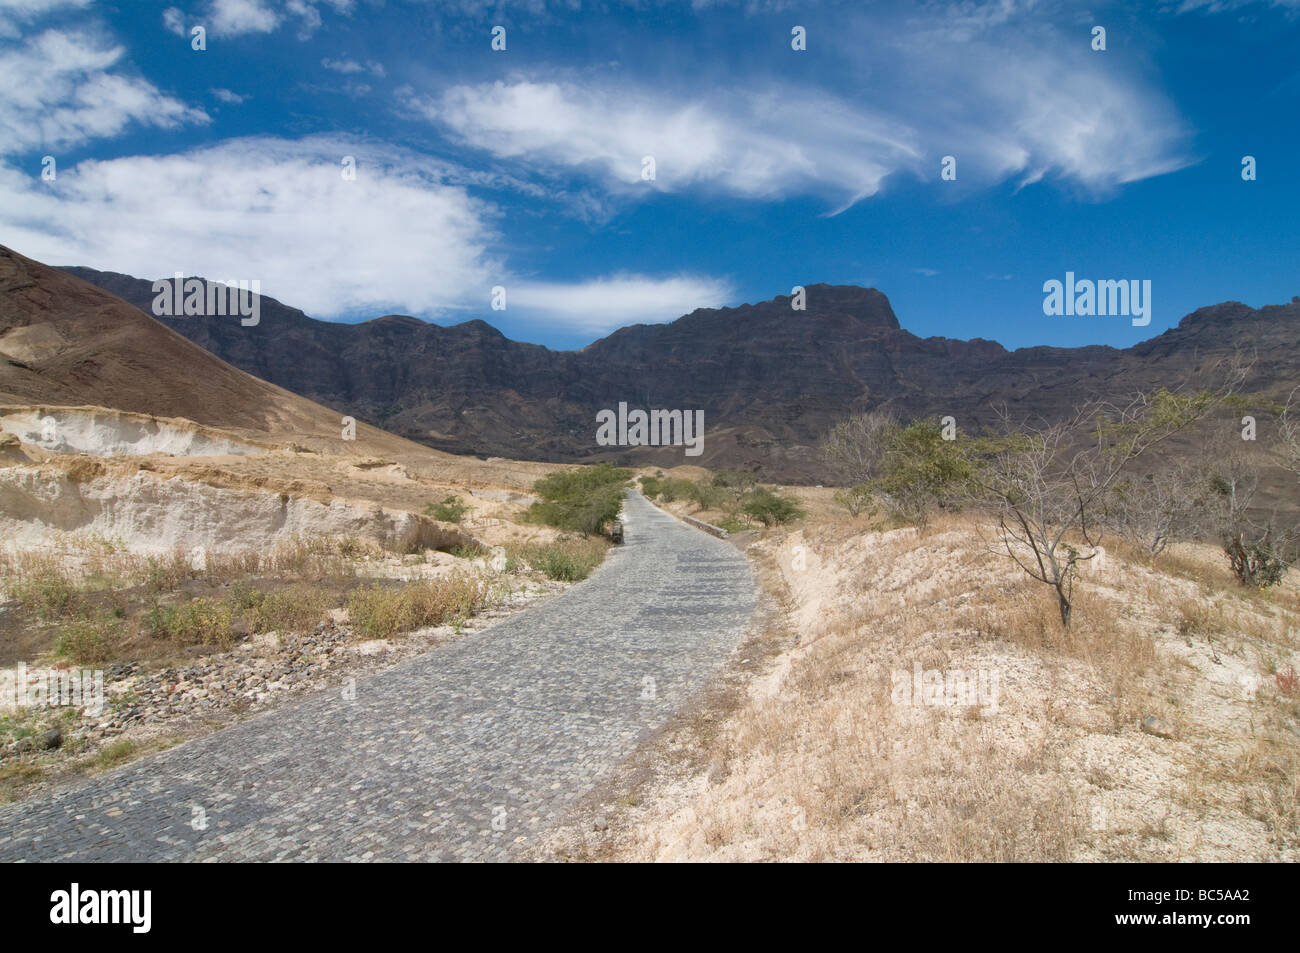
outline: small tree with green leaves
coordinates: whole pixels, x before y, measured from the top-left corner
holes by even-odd
[[[721,490],[723,494],[734,507],[740,507],[748,494],[757,486],[758,481],[756,473],[743,470],[720,470],[713,475],[712,486]]]
[[[781,495],[766,487],[758,487],[751,492],[741,508],[741,512],[753,519],[757,519],[766,527],[787,523],[804,515],[803,511],[793,499]]]
[[[624,492],[630,483],[631,471],[603,463],[597,465],[553,473],[534,483],[534,490],[542,499],[524,513],[527,520],[589,535],[601,532],[619,516]]]
[[[889,509],[897,516],[924,529],[932,512],[937,509],[955,507],[964,494],[965,487],[974,472],[974,465],[965,441],[943,439],[943,426],[938,421],[916,420],[904,427],[896,428],[884,438],[884,452],[879,463],[880,475],[869,484],[882,494]]]
[[[834,491],[833,500],[846,508],[851,516],[856,517],[865,513],[868,518],[873,518],[879,509],[877,498],[871,486],[865,483],[849,488],[844,488]]]

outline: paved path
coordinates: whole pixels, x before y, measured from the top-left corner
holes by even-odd
[[[505,860],[551,822],[698,689],[738,641],[756,604],[753,581],[745,558],[731,546],[677,521],[634,494],[626,501],[627,539],[589,579],[560,596],[462,640],[357,683],[354,702],[328,692],[109,772],[63,794],[0,808],[0,860]],[[194,830],[195,807],[206,815],[206,830]]]

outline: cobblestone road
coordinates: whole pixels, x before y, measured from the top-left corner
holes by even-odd
[[[451,645],[357,683],[354,702],[328,692],[110,772],[59,795],[0,808],[0,860],[52,861],[199,860],[505,860],[532,839],[698,689],[737,643],[755,606],[755,588],[746,560],[734,547],[684,525],[632,494],[626,503],[627,537],[590,579],[552,600]]]

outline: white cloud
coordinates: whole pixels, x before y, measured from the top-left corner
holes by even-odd
[[[930,105],[920,134],[933,153],[955,155],[958,165],[958,179],[984,184],[1013,178],[1026,185],[1050,176],[1070,181],[1102,194],[1119,185],[1172,172],[1192,163],[1185,149],[1190,133],[1170,102],[1135,78],[1090,56],[1085,45],[1066,53],[1050,45],[1043,48],[1031,42],[1009,46],[969,40],[929,63],[919,91],[923,98],[904,106],[925,116],[921,103]]]
[[[92,0],[0,0],[0,12],[8,16],[19,17],[26,19],[33,18],[52,12],[85,7],[89,6]]]
[[[280,17],[266,0],[210,0],[207,15],[209,22],[209,32],[217,36],[230,36],[253,33],[266,33],[274,31],[280,22]]]
[[[500,240],[492,225],[498,211],[447,180],[448,167],[388,145],[362,145],[326,136],[297,141],[263,138],[236,140],[178,155],[91,161],[60,169],[53,184],[0,163],[0,243],[50,264],[77,264],[149,278],[169,277],[176,271],[223,280],[259,280],[264,292],[319,318],[400,312],[432,318],[468,312],[486,315],[493,285],[505,285],[509,310],[540,326],[600,335],[626,324],[667,322],[699,307],[719,307],[734,294],[729,281],[689,274],[661,277],[621,274],[562,284],[515,277],[494,249]],[[341,174],[343,155],[357,157],[357,178],[346,182]]]
[[[673,191],[699,185],[746,197],[778,197],[791,192],[828,192],[848,202],[874,193],[890,170],[915,163],[920,156],[907,127],[866,109],[853,107],[825,93],[784,89],[733,97],[685,98],[668,93],[652,94],[628,87],[520,81],[453,87],[435,99],[407,98],[405,105],[442,124],[463,141],[504,158],[519,158],[549,166],[589,169],[620,190],[643,188]],[[655,158],[655,181],[642,179],[643,156]]]
[[[952,52],[916,67],[926,73],[917,88],[882,96],[866,90],[856,103],[819,90],[772,86],[742,96],[716,92],[687,95],[682,90],[635,86],[624,81],[541,82],[524,79],[452,87],[433,97],[405,96],[404,105],[438,124],[460,141],[544,174],[565,170],[592,178],[620,195],[701,187],[747,198],[777,199],[795,195],[823,196],[840,210],[878,191],[889,174],[901,172],[937,179],[940,157],[953,153],[958,159],[960,181],[982,186],[1017,177],[1024,185],[1052,175],[1097,191],[1182,168],[1190,161],[1180,149],[1187,133],[1171,106],[1114,71],[1027,49],[1008,57],[1006,51],[966,44],[967,53]],[[654,156],[655,181],[642,181],[643,156]]]
[[[1171,102],[1147,76],[1138,56],[1102,55],[1046,17],[1057,12],[1029,0],[894,7],[866,14],[846,7],[843,29],[816,34],[818,56],[834,64],[832,88],[795,83],[760,60],[714,58],[709,73],[681,82],[637,74],[625,64],[603,72],[520,74],[491,83],[465,84],[402,96],[400,102],[461,141],[541,176],[578,175],[619,196],[702,188],[748,198],[777,199],[800,195],[819,196],[840,210],[882,188],[888,176],[901,173],[937,182],[941,157],[955,155],[960,175],[950,195],[1012,179],[1023,185],[1050,178],[1102,195],[1125,183],[1171,172],[1190,164],[1189,131]],[[656,160],[656,182],[641,182],[641,160],[648,154]],[[668,62],[660,75],[688,75]],[[682,50],[683,68],[693,52]]]
[[[190,28],[195,25],[203,25],[211,35],[225,37],[274,32],[287,23],[296,23],[299,28],[299,39],[307,39],[322,24],[321,9],[326,7],[341,15],[349,15],[355,7],[356,0],[207,0],[187,14],[177,7],[168,8],[163,15],[165,29],[178,35],[188,36]]]
[[[285,7],[287,13],[300,19],[299,39],[307,39],[322,23],[320,8],[323,3],[339,14],[349,15],[355,6],[355,0],[286,0]]]
[[[0,38],[16,38],[22,35],[22,27],[50,13],[71,11],[85,9],[93,0],[0,0]]]
[[[189,36],[189,29],[185,22],[183,12],[178,8],[174,7],[170,7],[163,12],[163,18],[164,28],[175,35],[182,36]]]
[[[1279,8],[1289,11],[1300,11],[1300,0],[1182,0],[1178,7],[1178,12],[1182,13],[1194,10],[1200,10],[1210,13],[1217,13],[1239,9],[1256,4]]]
[[[133,123],[164,128],[209,121],[206,114],[162,93],[145,79],[125,77],[109,71],[120,63],[125,53],[121,46],[103,46],[101,40],[89,33],[47,30],[22,47],[0,47],[0,88],[6,91],[0,102],[0,124],[8,133],[0,143],[0,154],[18,152],[31,148],[55,148],[73,146],[94,139],[118,135]]]
[[[548,326],[595,335],[604,335],[619,327],[635,323],[661,323],[671,321],[698,308],[721,307],[734,296],[734,289],[729,281],[705,276],[683,275],[660,277],[629,274],[617,275],[572,283],[526,282],[507,285],[507,305],[510,310],[521,310],[531,318],[535,316]]]
[[[350,14],[355,6],[355,0],[209,0],[206,10],[212,24],[211,31],[214,35],[225,36],[273,32],[288,22],[297,22],[299,29],[299,39],[306,39],[322,25],[321,8],[327,7],[340,14]]]
[[[432,316],[460,306],[485,302],[505,271],[489,252],[491,208],[470,197],[463,188],[445,185],[419,158],[389,147],[377,148],[324,138],[295,141],[268,139],[237,140],[179,155],[88,161],[60,170],[54,184],[0,165],[0,241],[35,259],[57,264],[79,264],[151,278],[167,277],[177,270],[216,278],[259,279],[265,292],[323,318],[359,311],[399,311]],[[359,160],[356,180],[343,180],[341,158],[350,154]]]
[[[385,70],[382,64],[372,61],[362,64],[354,60],[346,59],[331,59],[327,57],[321,60],[321,65],[327,69],[347,75],[359,73],[368,72],[377,77],[381,78],[385,77]]]
[[[221,88],[214,88],[209,92],[220,102],[233,105],[241,104],[250,97],[241,95],[227,89]]]

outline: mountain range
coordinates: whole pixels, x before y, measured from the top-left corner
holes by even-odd
[[[1230,301],[1199,309],[1162,334],[1131,347],[1033,347],[1009,351],[994,341],[918,337],[903,328],[883,292],[855,286],[816,284],[806,288],[806,310],[795,311],[788,296],[730,308],[697,310],[668,324],[627,326],[577,351],[560,351],[508,339],[483,319],[443,327],[408,316],[388,315],[353,325],[317,320],[268,296],[261,299],[259,324],[246,328],[237,317],[196,316],[155,319],[236,368],[337,411],[440,450],[456,453],[568,462],[612,461],[667,466],[683,463],[756,469],[772,480],[814,483],[825,476],[814,446],[839,418],[876,407],[892,408],[900,418],[952,414],[964,430],[978,430],[1003,406],[1014,416],[1052,419],[1091,396],[1189,384],[1222,359],[1240,355],[1255,361],[1246,390],[1276,397],[1300,382],[1300,301],[1257,308]],[[633,408],[703,409],[707,435],[702,456],[685,458],[682,448],[610,448],[596,445],[596,414],[622,402]],[[149,280],[73,266],[62,270],[150,313],[155,294]]]

